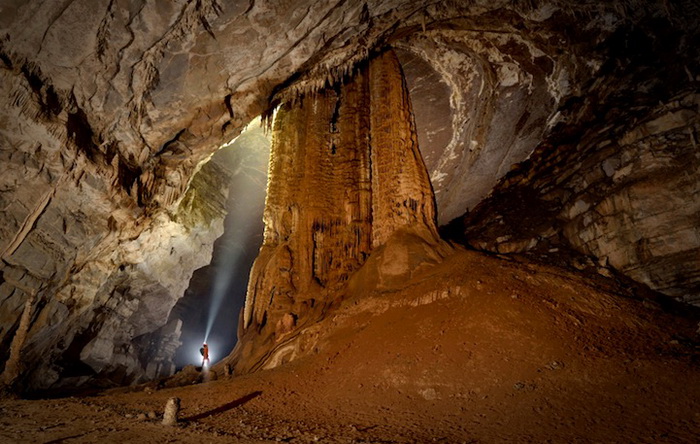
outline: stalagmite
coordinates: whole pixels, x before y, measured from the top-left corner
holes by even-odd
[[[306,305],[313,305],[310,296],[324,288],[333,289],[347,280],[349,274],[361,265],[370,249],[370,240],[369,171],[368,121],[365,113],[367,94],[366,76],[362,74],[340,91],[324,90],[296,105],[284,104],[278,112],[273,135],[273,150],[270,163],[270,180],[266,205],[264,243],[251,275],[249,298],[244,319],[246,324],[263,324],[266,313],[277,319],[287,313],[298,313]]]
[[[31,316],[35,303],[36,297],[36,293],[32,291],[29,297],[25,303],[20,322],[12,342],[10,349],[10,354],[9,358],[5,364],[5,368],[1,376],[0,381],[6,386],[11,387],[19,375],[22,370],[21,358],[23,346],[30,326]]]
[[[386,52],[369,63],[370,81],[372,161],[372,206],[373,228],[372,243],[374,247],[384,244],[389,236],[400,228],[410,226],[421,231],[425,230],[427,236],[437,238],[435,219],[436,215],[433,194],[429,178],[418,147],[417,137],[407,90],[399,62],[393,52]]]
[[[168,398],[164,411],[163,419],[162,424],[169,426],[176,426],[178,419],[178,415],[180,407],[180,399],[176,397]]]
[[[397,231],[407,232],[429,244],[438,244],[432,188],[420,154],[408,94],[399,63],[393,51],[387,51],[362,66],[351,79],[281,105],[274,122],[267,201],[264,215],[265,227],[263,246],[251,272],[244,315],[246,346],[235,351],[236,372],[251,370],[269,358],[268,354],[275,345],[290,340],[298,328],[321,318],[326,307],[337,301],[351,276],[363,265],[373,249],[381,246]]]

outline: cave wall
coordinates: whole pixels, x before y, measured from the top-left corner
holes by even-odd
[[[221,233],[228,172],[220,165],[212,164],[204,167],[185,197],[171,212],[150,215],[125,192],[124,185],[134,178],[122,169],[113,167],[116,157],[83,151],[94,141],[81,114],[70,100],[65,102],[34,71],[6,65],[2,71],[2,98],[12,105],[3,109],[0,151],[4,173],[0,200],[3,211],[3,223],[0,229],[0,250],[2,257],[0,332],[3,368],[12,345],[21,349],[5,373],[7,381],[23,375],[22,386],[47,389],[61,379],[65,384],[76,385],[100,374],[120,383],[171,371],[172,344],[177,344],[177,325],[165,326],[170,308],[184,290],[193,266],[208,263],[213,241]],[[163,332],[150,349],[136,345],[138,338],[162,328]],[[21,346],[12,342],[26,306],[28,321]]]
[[[484,31],[435,29],[405,38],[396,43],[407,76],[419,129],[419,140],[435,192],[441,225],[463,214],[465,209],[474,207],[509,170],[512,165],[527,158],[548,128],[548,122],[555,112],[557,101],[568,92],[567,78],[577,68],[570,61],[554,52],[552,46],[541,38],[533,39],[524,32],[498,32],[500,25],[493,23],[492,30]]]
[[[622,125],[622,116],[611,114],[606,122],[590,122],[587,113],[569,113],[573,104],[588,100],[589,106],[597,106],[607,100],[628,100],[629,105],[648,113],[660,101],[669,101],[682,90],[691,88],[697,75],[697,48],[691,43],[698,35],[698,6],[685,2],[647,2],[637,7],[631,2],[581,2],[574,11],[568,11],[564,3],[543,2],[517,12],[503,10],[485,11],[476,18],[467,16],[422,24],[420,31],[402,35],[393,42],[403,66],[412,97],[420,144],[435,192],[440,226],[474,208],[515,165],[528,159],[542,141],[562,131],[561,124],[579,119],[604,129],[606,125]]]
[[[698,87],[700,83],[700,57],[696,46],[690,44],[700,33],[697,23],[699,8],[675,4],[670,7],[678,15],[644,14],[650,11],[639,11],[640,21],[617,28],[600,46],[601,61],[597,75],[580,84],[577,93],[564,100],[557,111],[557,122],[545,136],[528,160],[519,164],[494,188],[489,196],[464,217],[456,219],[453,225],[463,241],[477,248],[498,253],[526,253],[537,258],[595,270],[608,276],[614,270],[667,295],[689,303],[697,303],[699,254],[697,225],[700,196],[698,192]],[[568,252],[585,255],[574,260]]]
[[[32,211],[34,219],[22,222],[32,226],[16,250],[6,246],[0,292],[3,306],[0,336],[7,351],[19,327],[15,311],[23,309],[31,298],[31,320],[23,337],[22,351],[5,376],[9,380],[25,372],[20,385],[35,389],[56,388],[61,385],[76,386],[97,377],[121,384],[173,372],[172,355],[179,344],[179,323],[166,324],[170,310],[184,291],[193,269],[209,262],[213,242],[221,233],[229,172],[220,165],[209,162],[195,178],[189,191],[173,214],[162,213],[143,221],[148,227],[140,231],[120,224],[118,218],[127,211],[128,206],[117,206],[91,187],[103,185],[88,163],[83,166],[84,170],[56,189],[50,189],[48,202],[34,202],[33,190],[41,189],[41,181],[34,179],[35,188],[17,188],[5,205],[36,204]],[[25,168],[17,164],[17,174],[30,174]]]
[[[641,119],[583,133],[574,146],[545,146],[494,190],[493,194],[463,220],[467,242],[477,248],[502,253],[532,253],[544,257],[557,255],[561,249],[572,249],[592,258],[591,267],[605,273],[610,267],[667,295],[689,303],[700,303],[700,233],[698,226],[700,211],[700,152],[698,142],[700,96],[693,92],[687,92],[648,110]]]

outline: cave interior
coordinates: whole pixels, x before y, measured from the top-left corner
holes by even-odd
[[[413,432],[400,420],[366,419],[366,436],[353,429],[356,439],[404,442],[483,437],[487,442],[543,438],[525,433],[526,413],[507,436],[495,434],[499,421],[457,427],[475,407],[470,395],[498,407],[512,402],[491,384],[544,362],[536,372],[557,375],[538,383],[508,382],[518,394],[547,390],[551,399],[592,395],[584,413],[553,407],[591,420],[559,430],[555,442],[590,436],[605,440],[631,435],[692,441],[699,437],[700,361],[700,54],[700,6],[692,0],[569,0],[261,2],[123,0],[9,1],[0,4],[0,209],[0,381],[3,397],[51,397],[111,390],[167,391],[194,384],[229,383],[228,390],[256,408],[257,396],[242,396],[259,376],[284,380],[294,370],[338,388],[323,400],[355,406],[354,385],[370,388],[373,407],[400,410],[405,422],[423,408],[452,419],[441,426],[428,412]],[[629,417],[622,431],[602,427],[594,410],[605,402],[625,405],[607,417]],[[632,403],[645,397],[670,412],[667,422],[639,424],[653,415],[653,408]],[[272,407],[291,416],[322,414],[279,407],[288,394],[262,391]],[[613,386],[633,386],[637,393],[595,398]],[[210,343],[213,367],[201,368],[200,343]],[[560,387],[590,379],[597,392]],[[388,386],[410,399],[387,396]],[[516,405],[540,413],[542,404]],[[348,435],[332,429],[329,442]],[[626,372],[605,380],[617,366]],[[463,388],[467,377],[481,388]],[[301,443],[314,433],[294,435]],[[191,414],[188,425],[204,418]]]

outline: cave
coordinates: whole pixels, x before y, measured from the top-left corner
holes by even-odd
[[[693,442],[700,440],[700,92],[700,6],[689,0],[573,0],[258,2],[127,0],[21,1],[0,4],[0,209],[0,437],[7,442],[177,441],[182,442]],[[207,342],[210,364],[199,352]]]

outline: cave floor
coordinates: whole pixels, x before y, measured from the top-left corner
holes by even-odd
[[[110,391],[93,397],[0,401],[0,442],[34,443],[127,442],[153,443],[312,442],[348,443],[353,442],[552,442],[557,443],[586,442],[684,443],[700,442],[700,354],[697,313],[672,314],[657,302],[626,290],[616,284],[547,266],[509,261],[461,250],[441,264],[418,273],[403,289],[391,291],[365,290],[349,294],[341,307],[317,327],[325,333],[316,343],[313,330],[306,339],[316,353],[271,370],[189,386],[155,390],[150,385],[131,392]],[[175,395],[183,401],[178,427],[162,426],[160,417],[167,399]]]

